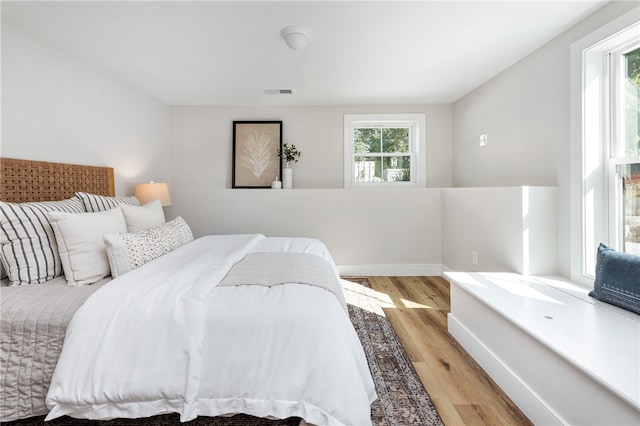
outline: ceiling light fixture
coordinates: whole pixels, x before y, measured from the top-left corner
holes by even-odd
[[[304,49],[307,45],[310,39],[308,32],[304,28],[296,26],[290,26],[285,28],[281,31],[281,35],[288,47],[295,51]]]

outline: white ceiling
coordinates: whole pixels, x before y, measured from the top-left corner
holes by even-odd
[[[171,105],[269,105],[412,104],[451,103],[550,40],[606,3],[602,1],[469,1],[376,1],[372,2],[318,1],[198,1],[192,2],[170,1],[101,2],[89,1],[2,2],[2,15],[131,86],[138,88]],[[302,52],[288,49],[279,32],[288,25],[304,26],[312,36],[309,45]],[[292,88],[294,95],[266,95],[263,89]]]

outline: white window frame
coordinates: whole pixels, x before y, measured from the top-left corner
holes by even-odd
[[[619,212],[615,203],[617,195],[615,169],[616,165],[630,160],[617,158],[613,150],[616,125],[609,104],[616,101],[610,86],[611,71],[609,53],[621,44],[621,38],[626,30],[631,34],[638,34],[640,23],[638,19],[640,8],[635,8],[596,31],[571,45],[571,51],[571,228],[571,280],[592,287],[594,278],[597,244],[603,242],[617,249],[620,242],[616,225]]]
[[[344,188],[369,187],[426,187],[426,113],[408,113],[406,114],[344,114]],[[409,151],[411,172],[409,181],[381,182],[355,182],[354,175],[355,160],[354,145],[354,129],[364,127],[394,127],[409,127]]]

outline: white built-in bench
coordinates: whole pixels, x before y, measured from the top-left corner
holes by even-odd
[[[448,319],[449,331],[456,339],[536,425],[564,424],[577,425],[640,425],[640,316],[589,297],[588,290],[561,278],[526,277],[507,273],[470,273],[446,272],[445,277],[451,282],[451,312]]]

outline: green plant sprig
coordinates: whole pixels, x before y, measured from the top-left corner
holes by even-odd
[[[283,159],[287,162],[298,162],[298,158],[301,156],[301,152],[297,150],[296,146],[293,144],[284,143],[282,147],[282,152],[279,148],[277,151],[277,154],[279,158]]]

